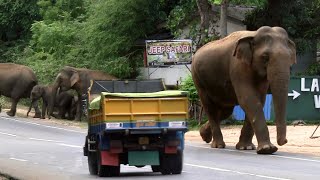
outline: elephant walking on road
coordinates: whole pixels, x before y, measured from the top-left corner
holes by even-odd
[[[235,32],[222,39],[208,43],[199,49],[193,57],[192,68],[192,76],[204,109],[208,116],[208,122],[200,128],[200,133],[204,141],[208,143],[212,140],[211,147],[216,148],[224,148],[225,146],[220,126],[221,120],[225,119],[231,115],[235,105],[239,104],[244,109],[246,116],[239,140],[236,146],[239,150],[256,149],[252,142],[253,135],[255,134],[258,141],[257,154],[271,154],[277,151],[278,148],[271,143],[263,111],[263,107],[268,89],[270,88],[273,96],[275,111],[275,120],[277,128],[277,141],[278,145],[283,145],[287,143],[286,134],[286,109],[288,86],[290,75],[290,68],[292,64],[296,63],[296,53],[295,44],[289,39],[286,31],[280,27],[272,27],[264,26],[255,31],[241,31]]]
[[[21,98],[29,98],[30,96],[31,91],[34,86],[37,85],[37,79],[34,73],[29,67],[17,64],[11,63],[0,63],[0,96],[2,95],[11,98],[12,104],[11,103],[11,108],[7,113],[7,115],[11,116],[15,116],[17,104]],[[35,116],[33,117],[37,118],[40,117],[40,111],[37,103],[32,104],[35,109]]]
[[[88,89],[90,86],[90,80],[113,80],[117,79],[117,78],[101,71],[91,70],[83,68],[76,68],[68,66],[64,66],[66,67],[62,68],[57,76],[53,85],[53,91],[51,99],[55,99],[55,95],[59,87],[62,91],[68,91],[66,90],[72,89],[76,90],[76,91],[78,95],[77,110],[76,115],[76,120],[80,121],[81,117],[81,100],[82,94],[83,94],[87,93]],[[49,119],[52,114],[54,105],[52,100],[50,101],[49,110]]]

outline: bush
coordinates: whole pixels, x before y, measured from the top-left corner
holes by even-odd
[[[188,76],[183,80],[179,89],[185,91],[189,92],[188,93],[189,101],[193,103],[198,102],[199,100],[198,92],[197,91],[195,86],[191,75]]]

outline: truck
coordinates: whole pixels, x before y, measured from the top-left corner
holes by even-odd
[[[163,81],[132,81],[115,80],[111,81],[95,81],[89,90],[86,98],[87,110],[88,132],[83,150],[84,156],[88,156],[88,166],[90,174],[102,177],[119,176],[121,165],[126,165],[139,167],[150,166],[153,172],[159,172],[163,174],[181,174],[183,166],[184,134],[187,130],[188,110],[188,101],[187,92],[175,90],[166,90],[163,85]]]

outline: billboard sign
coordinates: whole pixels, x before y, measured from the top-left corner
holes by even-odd
[[[147,62],[147,66],[156,66],[168,64],[186,64],[191,63],[192,59],[192,41],[190,40],[146,40],[146,48]]]

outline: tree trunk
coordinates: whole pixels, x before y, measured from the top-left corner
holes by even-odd
[[[201,18],[200,29],[199,39],[197,45],[197,49],[203,45],[203,39],[207,37],[208,35],[208,31],[210,23],[211,16],[213,16],[212,5],[207,1],[209,0],[196,0],[198,8],[199,13]]]
[[[220,34],[221,38],[226,37],[227,35],[227,10],[229,2],[229,0],[222,0],[221,4],[220,19]]]

